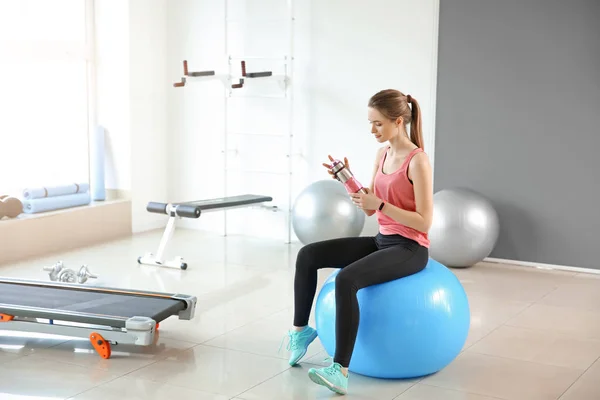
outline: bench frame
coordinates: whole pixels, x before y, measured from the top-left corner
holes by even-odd
[[[156,254],[152,253],[148,253],[143,256],[138,257],[137,263],[147,265],[174,268],[186,270],[188,265],[181,256],[176,256],[169,260],[164,259],[167,246],[172,237],[175,227],[176,220],[180,218],[199,218],[202,212],[206,212],[237,208],[242,208],[266,202],[270,202],[274,199],[269,196],[249,194],[217,198],[181,203],[164,203],[150,202],[147,206],[147,211],[156,213],[169,215],[169,219],[159,244]]]

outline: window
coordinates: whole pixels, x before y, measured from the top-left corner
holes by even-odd
[[[91,24],[86,23],[92,19],[93,0],[0,0],[0,193],[20,196],[24,188],[89,182],[88,126],[93,117],[89,112],[90,85],[88,77],[92,74],[90,37]]]

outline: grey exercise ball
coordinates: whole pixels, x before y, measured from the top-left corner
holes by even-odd
[[[433,199],[434,205],[432,225],[429,231],[430,247],[430,257],[449,267],[470,267],[488,257],[496,245],[500,227],[498,215],[490,201],[478,193],[469,189],[458,188],[441,190],[434,195]]]
[[[299,194],[294,203],[292,213],[292,224],[294,232],[300,241],[304,244],[335,238],[359,236],[363,229],[365,220],[365,213],[354,204],[344,186],[339,181],[331,179],[317,181],[309,185]]]

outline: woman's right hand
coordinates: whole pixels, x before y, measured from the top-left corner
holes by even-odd
[[[334,175],[332,169],[332,164],[325,163],[321,164],[328,169],[327,170],[330,175],[333,179],[337,179]],[[347,169],[349,169],[349,165],[347,157],[344,157],[344,164]],[[331,155],[328,155],[330,161],[333,163],[334,159]]]

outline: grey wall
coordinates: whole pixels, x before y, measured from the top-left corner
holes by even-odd
[[[491,199],[500,215],[502,226],[500,240],[491,257],[600,269],[600,100],[600,0],[441,0],[440,11],[438,83],[437,93],[435,191],[456,186],[470,187]]]

